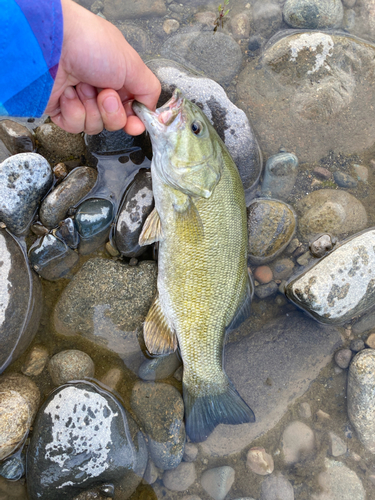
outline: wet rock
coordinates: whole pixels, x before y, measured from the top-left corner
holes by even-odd
[[[215,12],[209,11],[202,11],[194,14],[194,18],[197,22],[214,29],[215,23],[217,16]]]
[[[51,359],[48,367],[53,383],[57,386],[61,385],[73,380],[79,380],[94,377],[95,369],[94,363],[89,355],[79,350],[72,349],[59,352],[60,353],[54,355]]]
[[[347,452],[347,446],[345,442],[333,432],[329,432],[330,446],[330,447],[329,451],[331,456],[337,457],[343,455]]]
[[[264,448],[255,447],[250,449],[247,455],[247,466],[250,470],[259,475],[267,475],[272,473],[274,469],[274,463],[273,459],[271,455],[267,454]]]
[[[355,6],[357,8],[353,11],[358,13],[355,18],[354,26],[352,26],[352,32],[356,35],[369,40],[373,41],[375,36],[375,0],[370,0],[362,1],[358,0]]]
[[[0,405],[1,409],[0,418],[0,461],[12,454],[26,438],[37,411],[40,399],[40,393],[35,383],[29,378],[19,374],[2,375],[0,378]]]
[[[150,485],[155,483],[159,476],[157,467],[155,465],[150,457],[149,457],[145,473],[144,472],[143,482]]]
[[[232,35],[235,40],[239,40],[248,38],[250,33],[250,19],[249,15],[245,12],[243,12],[234,16],[231,20],[230,23]]]
[[[192,443],[186,443],[185,446],[183,458],[183,461],[188,462],[194,462],[196,459],[198,455],[198,446]]]
[[[108,20],[117,20],[145,18],[156,16],[164,16],[167,12],[164,0],[138,0],[135,2],[125,4],[122,0],[104,0],[104,9],[103,13]]]
[[[364,341],[361,339],[355,339],[351,341],[350,346],[350,350],[355,353],[356,353],[364,349],[365,347]]]
[[[295,464],[308,455],[314,450],[315,442],[314,432],[306,424],[296,421],[289,424],[283,433],[282,440],[282,448],[285,464]]]
[[[215,500],[224,500],[224,499],[231,488],[234,482],[235,477],[235,473],[234,469],[228,466],[223,466],[207,470],[203,473],[201,477],[201,485],[208,494]]]
[[[41,374],[47,362],[48,358],[48,353],[47,349],[41,346],[34,346],[27,356],[26,360],[21,369],[22,373],[27,376],[37,376]]]
[[[375,134],[375,109],[370,109],[366,104],[375,100],[375,89],[367,84],[374,70],[374,46],[344,33],[302,32],[291,32],[287,30],[274,37],[267,45],[259,58],[251,59],[240,75],[237,87],[238,101],[257,131],[261,148],[267,156],[275,153],[282,145],[286,150],[293,151],[301,162],[309,162],[318,161],[330,151],[335,143],[335,150],[348,154],[354,153],[358,154],[372,146],[372,138]],[[367,130],[366,134],[354,134],[353,130],[363,130]],[[339,132],[336,123],[340,123]]]
[[[249,205],[248,214],[249,250],[249,261],[255,264],[263,264],[269,262],[275,258],[287,247],[294,235],[296,227],[296,218],[293,209],[288,205],[280,201],[264,199],[259,199],[254,201]]]
[[[195,481],[197,476],[196,473],[195,466],[193,463],[181,462],[177,467],[171,470],[167,470],[163,476],[163,482],[164,486],[170,490],[175,491],[184,491],[190,487]]]
[[[39,210],[39,216],[40,220],[44,226],[51,229],[57,226],[59,222],[65,218],[69,208],[74,206],[94,187],[97,177],[97,173],[95,169],[88,167],[77,167],[44,199]]]
[[[269,283],[273,278],[273,274],[271,268],[267,266],[258,266],[254,271],[254,279],[260,283],[263,284]]]
[[[136,331],[141,329],[156,292],[156,278],[157,270],[155,262],[145,261],[136,266],[131,266],[122,263],[100,258],[88,260],[64,290],[55,309],[54,316],[55,327],[57,332],[64,335],[72,335],[79,334],[117,353],[123,360],[126,366],[133,371],[137,371],[144,358],[141,352]]]
[[[348,174],[347,174],[343,172],[337,171],[333,173],[334,180],[339,187],[346,188],[353,188],[357,187],[358,183],[353,177]]]
[[[65,131],[53,123],[46,123],[35,129],[35,136],[38,142],[38,151],[49,160],[57,159],[57,160],[62,161],[65,159],[78,158],[85,154],[85,146],[82,134],[72,134]]]
[[[373,390],[375,383],[375,350],[371,349],[365,349],[357,354],[353,359],[350,365],[349,370],[347,393],[348,415],[351,423],[355,429],[358,437],[362,443],[371,453],[375,453],[375,395]]]
[[[175,19],[166,19],[163,24],[163,29],[167,35],[169,35],[175,32],[179,29],[180,25],[180,23]]]
[[[202,452],[211,455],[226,455],[239,452],[258,437],[274,427],[287,410],[288,406],[297,398],[303,395],[324,366],[331,362],[333,354],[342,343],[340,333],[331,326],[322,325],[300,313],[289,313],[267,324],[255,333],[250,319],[246,321],[238,328],[238,334],[244,336],[243,340],[227,344],[225,348],[225,370],[242,397],[253,410],[256,418],[256,422],[234,426],[219,425],[205,442],[201,443]],[[271,386],[265,383],[268,378],[273,381]]]
[[[163,379],[168,377],[172,375],[181,364],[181,360],[176,353],[172,353],[172,354],[164,356],[159,356],[153,359],[149,360],[145,360],[140,367],[138,372],[138,376],[142,379],[147,381],[151,381]]]
[[[371,348],[374,349],[375,347],[375,333],[373,333],[369,335],[366,340],[366,345]]]
[[[298,159],[294,154],[282,152],[270,157],[266,163],[261,191],[261,196],[269,198],[274,198],[286,201],[288,198],[294,186],[298,172]]]
[[[6,479],[13,481],[18,481],[25,473],[25,459],[24,455],[22,455],[18,451],[15,455],[4,461],[0,465],[0,475]]]
[[[137,257],[141,255],[147,247],[141,247],[138,242],[144,223],[154,206],[154,202],[152,188],[151,172],[142,168],[136,175],[125,194],[118,216],[116,224],[115,237],[116,247],[121,254],[127,257]]]
[[[334,359],[336,363],[340,368],[344,369],[348,368],[352,357],[352,351],[349,349],[340,349],[335,353],[334,358]]]
[[[282,12],[280,7],[275,3],[269,1],[259,0],[254,3],[253,9],[253,19],[252,26],[255,31],[265,37],[269,37],[278,31],[282,22]]]
[[[277,473],[268,477],[262,482],[261,489],[261,493],[260,500],[277,500],[281,498],[284,500],[294,500],[294,492],[293,487],[289,481],[280,473]]]
[[[68,218],[60,222],[58,229],[54,233],[57,238],[63,241],[72,249],[76,249],[79,243],[79,235],[72,218]]]
[[[294,262],[290,259],[286,258],[282,258],[277,260],[272,263],[273,276],[275,280],[285,280],[289,278],[292,274],[294,269]]]
[[[20,153],[7,159],[0,164],[0,220],[6,224],[8,229],[14,234],[19,235],[25,232],[32,219],[40,201],[49,189],[52,183],[52,172],[49,164],[41,155],[34,153]]]
[[[361,481],[355,472],[350,469],[341,462],[325,459],[326,471],[322,472],[318,475],[318,482],[323,491],[323,492],[312,495],[311,500],[325,500],[328,498],[334,500],[365,500],[366,494]]]
[[[336,28],[341,26],[344,12],[341,0],[287,0],[284,5],[283,12],[284,20],[291,26],[296,28],[309,29]]]
[[[113,204],[108,200],[97,198],[88,199],[79,206],[75,214],[75,222],[80,238],[78,249],[79,253],[85,255],[89,254],[93,252],[102,245],[103,245],[108,238],[110,227],[114,217]]]
[[[296,278],[286,284],[285,293],[290,300],[322,322],[331,323],[343,323],[371,308],[375,301],[375,291],[373,284],[375,277],[373,273],[375,260],[373,249],[375,242],[375,230],[371,229],[351,238],[338,247],[312,267]]]
[[[306,252],[296,259],[298,264],[301,266],[306,267],[309,263],[311,259],[311,255],[309,251],[306,251]]]
[[[313,256],[318,258],[323,257],[326,253],[332,249],[335,242],[329,234],[324,234],[310,243],[310,251]]]
[[[30,130],[25,126],[12,120],[6,119],[0,121],[0,140],[2,140],[4,144],[11,154],[12,155],[20,153],[24,153],[31,152],[35,151],[35,141],[34,136]]]
[[[128,22],[124,23],[119,22],[115,24],[120,30],[123,34],[127,42],[141,55],[147,54],[151,52],[151,40],[149,34],[139,26]]]
[[[0,229],[0,253],[2,265],[0,267],[0,338],[1,347],[0,352],[0,374],[4,371],[6,367],[20,356],[26,349],[32,340],[38,328],[42,309],[42,289],[37,275],[30,271],[27,259],[23,248],[17,239],[12,236],[7,230]]]
[[[273,280],[269,283],[257,286],[254,289],[254,294],[260,299],[264,299],[278,292],[278,286]]]
[[[185,436],[185,428],[183,420],[184,411],[184,407],[181,395],[173,386],[159,383],[153,383],[137,382],[134,387],[131,398],[131,407],[139,420],[148,436],[148,446],[150,455],[155,465],[164,470],[169,470],[175,468],[180,464],[184,452]]]
[[[358,335],[368,331],[374,328],[375,322],[375,311],[371,311],[366,314],[365,314],[358,320],[354,323],[352,329],[354,334]]]
[[[258,183],[262,168],[262,157],[257,140],[253,131],[251,125],[244,112],[234,105],[228,98],[223,88],[214,81],[195,73],[172,61],[166,60],[153,60],[148,63],[149,68],[153,71],[160,81],[162,86],[161,102],[164,102],[171,97],[173,90],[177,87],[183,92],[186,97],[196,103],[203,111],[215,128],[221,138],[225,143],[239,171],[246,193],[247,202],[253,197]]]
[[[59,500],[63,498],[72,498],[84,491],[88,492],[99,484],[111,484],[113,492],[120,499],[126,499],[132,494],[142,479],[147,463],[147,449],[143,436],[131,416],[111,394],[88,382],[79,382],[60,387],[50,395],[39,411],[34,426],[34,430],[27,454],[27,483],[30,500]]]
[[[349,193],[339,190],[326,189],[313,192],[300,200],[296,205],[296,210],[299,216],[299,229],[302,235],[307,238],[312,234],[331,233],[337,236],[341,236],[345,234],[351,234],[365,228],[367,224],[367,216],[365,208],[362,203]]]

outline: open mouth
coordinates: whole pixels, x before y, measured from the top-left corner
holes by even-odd
[[[143,122],[148,130],[150,125],[156,126],[160,125],[167,126],[171,124],[179,113],[182,108],[183,101],[184,99],[180,90],[179,89],[175,89],[171,98],[162,106],[154,112],[150,110],[145,106],[143,104],[136,101],[133,102],[133,109],[135,113]]]

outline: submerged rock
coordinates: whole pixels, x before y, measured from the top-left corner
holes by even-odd
[[[341,462],[325,459],[326,470],[322,472],[318,475],[318,482],[323,491],[312,495],[310,500],[327,500],[328,498],[334,500],[366,500],[366,493],[361,481],[355,472],[350,469]]]
[[[292,484],[279,472],[274,475],[269,476],[262,482],[261,489],[261,493],[260,500],[294,500],[294,490]]]
[[[88,199],[81,204],[78,208],[75,215],[75,224],[80,237],[78,248],[79,253],[85,255],[89,254],[93,252],[102,245],[103,245],[108,238],[110,230],[110,226],[114,218],[114,208],[112,203],[108,200],[97,198]]]
[[[294,186],[298,172],[298,159],[293,153],[279,153],[267,159],[265,168],[264,177],[261,190],[261,196],[271,198],[276,198],[286,201],[288,198]]]
[[[253,472],[259,475],[267,475],[272,473],[274,469],[274,462],[272,456],[267,453],[264,448],[259,447],[255,447],[250,449],[247,455],[247,467]]]
[[[201,480],[201,484],[205,491],[215,500],[224,500],[224,499],[231,488],[234,482],[235,476],[235,472],[233,468],[228,466],[223,466],[204,471],[202,475]]]
[[[314,450],[315,444],[315,438],[314,433],[311,428],[302,422],[294,421],[289,424],[283,432],[282,441],[282,450],[284,458],[284,462],[287,464],[295,464],[308,455]]]
[[[94,363],[90,356],[84,352],[74,349],[62,351],[54,355],[51,359],[48,367],[53,383],[57,386],[64,384],[73,380],[80,380],[86,378],[90,378],[94,377],[95,369]]]
[[[287,0],[284,5],[283,12],[284,20],[291,26],[296,28],[309,29],[336,28],[339,27],[342,23],[344,12],[342,2],[341,0]]]
[[[31,152],[35,151],[35,140],[34,136],[30,130],[26,127],[12,120],[6,119],[0,121],[0,138],[11,154],[14,155],[20,153],[24,153]]]
[[[324,234],[310,243],[310,251],[313,256],[318,258],[322,257],[329,251],[333,248],[334,244],[336,244],[336,239],[334,239],[328,234]]]

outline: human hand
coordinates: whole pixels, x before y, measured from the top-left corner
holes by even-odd
[[[155,108],[161,89],[159,81],[143,62],[135,50],[129,45],[120,31],[112,24],[75,3],[71,0],[62,0],[64,24],[64,38],[59,65],[52,92],[45,112],[49,115],[54,123],[68,132],[74,133],[85,132],[90,135],[98,134],[104,128],[110,131],[124,129],[129,135],[138,135],[146,129],[132,110],[131,104],[134,99],[144,104],[151,109]]]

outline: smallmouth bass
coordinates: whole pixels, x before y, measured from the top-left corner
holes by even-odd
[[[142,246],[159,240],[158,280],[158,294],[145,320],[144,337],[147,349],[153,354],[167,354],[179,348],[183,362],[183,396],[185,408],[186,431],[192,441],[204,441],[219,423],[236,424],[255,421],[254,413],[239,395],[223,370],[223,354],[225,333],[236,328],[249,314],[253,288],[247,269],[247,229],[244,190],[237,169],[224,144],[200,108],[183,97],[177,88],[170,100],[154,113],[138,102],[133,103],[134,112],[144,123],[152,141],[153,153],[151,168],[155,208],[144,224],[139,242]]]

